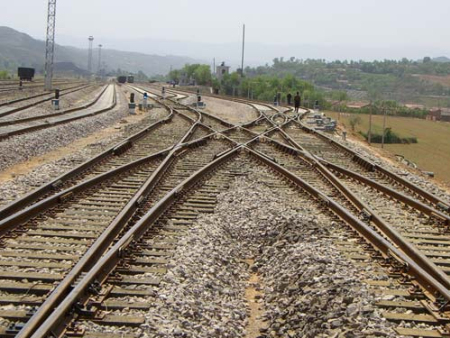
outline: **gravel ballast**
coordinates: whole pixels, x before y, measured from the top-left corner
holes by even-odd
[[[70,150],[56,159],[50,159],[25,174],[13,174],[12,179],[0,184],[0,206],[11,202],[43,184],[48,182],[67,171],[88,160],[129,136],[141,130],[146,126],[168,115],[167,110],[160,108],[152,110],[144,117],[135,121],[129,118],[123,95],[119,94],[117,107],[105,116],[101,115],[49,129],[26,135],[19,135],[1,142],[0,157],[0,168],[4,170],[11,166],[27,161],[37,156],[46,154],[56,149],[61,148],[85,137],[95,134],[96,130],[111,127],[120,121],[117,131],[112,134],[108,133],[75,150]],[[16,152],[15,147],[21,147]],[[75,132],[70,135],[69,130]],[[88,121],[93,118],[96,121]],[[28,146],[26,141],[30,140]],[[43,138],[46,134],[48,138]]]
[[[364,337],[374,335],[395,337],[391,323],[386,322],[372,304],[377,299],[361,280],[372,278],[372,269],[358,267],[341,255],[327,236],[335,225],[327,215],[322,215],[314,204],[308,203],[309,198],[277,181],[275,177],[264,169],[254,167],[247,176],[236,179],[228,191],[219,194],[215,214],[202,214],[178,243],[166,274],[149,311],[144,313],[148,321],[134,333],[145,337]],[[250,320],[249,302],[246,298],[246,289],[253,286],[262,293],[255,300],[263,315]],[[249,326],[257,326],[262,332],[257,336],[248,336]],[[90,330],[98,331],[103,329],[91,322]],[[256,283],[248,283],[255,274],[259,276]],[[106,328],[112,332],[124,332],[119,328]]]

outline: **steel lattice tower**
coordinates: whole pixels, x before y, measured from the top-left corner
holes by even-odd
[[[45,90],[52,90],[53,68],[54,61],[55,39],[55,30],[56,8],[56,0],[48,0],[48,12],[47,27],[46,44],[45,67]]]
[[[92,47],[94,39],[94,37],[93,36],[89,36],[88,40],[89,40],[88,58],[88,69],[89,73],[92,73]]]

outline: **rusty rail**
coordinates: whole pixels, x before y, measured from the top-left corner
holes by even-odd
[[[81,164],[75,168],[65,173],[48,183],[43,185],[19,199],[11,203],[0,209],[0,220],[4,219],[34,202],[55,190],[64,183],[99,163],[109,156],[120,154],[125,150],[133,146],[133,143],[146,135],[164,123],[168,123],[173,117],[174,113],[171,111],[167,117],[156,122],[129,137],[125,140],[113,146],[89,160]]]

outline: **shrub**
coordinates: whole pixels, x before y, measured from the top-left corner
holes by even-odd
[[[399,136],[390,129],[386,129],[384,143],[387,144],[407,144],[418,143],[418,141],[416,137],[401,137]],[[382,134],[380,134],[372,132],[371,135],[371,142],[374,143],[382,143]],[[365,133],[361,131],[360,130],[360,134],[367,140],[368,140],[368,133]]]

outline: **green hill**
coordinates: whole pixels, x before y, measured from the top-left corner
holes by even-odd
[[[26,34],[17,31],[8,27],[0,26],[0,69],[6,69],[14,73],[19,66],[35,68],[37,72],[42,72],[44,67],[45,49],[45,41],[37,40]],[[175,68],[181,68],[187,63],[194,63],[199,61],[186,57],[178,56],[163,56],[104,49],[102,52],[102,59],[105,63],[108,70],[115,70],[119,68],[125,71],[136,72],[140,70],[148,75],[163,74],[168,73],[172,65]],[[71,62],[77,67],[84,70],[87,68],[87,50],[68,46],[55,45],[55,62]],[[97,61],[95,52],[93,58],[94,72],[96,69]]]

